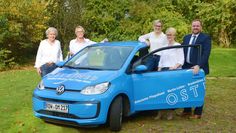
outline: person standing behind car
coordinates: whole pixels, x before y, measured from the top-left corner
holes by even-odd
[[[162,20],[154,20],[153,23],[153,29],[155,30],[147,34],[141,36],[137,39],[141,42],[145,42],[149,47],[150,45],[150,52],[151,52],[159,48],[167,46],[167,41],[168,43],[166,35],[162,32],[162,28],[163,24],[161,21]],[[147,62],[146,65],[147,65],[149,70],[151,71],[156,69],[158,67],[158,63],[160,58],[158,55],[154,54],[153,57],[150,57]]]
[[[42,77],[51,72],[58,67],[54,64],[56,63],[63,60],[62,54],[60,41],[56,40],[58,33],[57,29],[53,27],[49,27],[46,31],[45,34],[46,32],[47,39],[41,41],[37,52],[35,64],[35,68],[37,69],[38,74]]]
[[[180,69],[184,63],[184,53],[182,48],[175,48],[177,49],[173,49],[165,50],[160,53],[161,54],[160,63],[159,61],[158,71],[169,70]],[[166,33],[168,41],[168,46],[177,46],[182,44],[175,42],[176,29],[171,27],[166,30]]]
[[[96,42],[90,40],[84,37],[85,31],[83,27],[81,26],[77,26],[75,29],[76,38],[70,41],[69,48],[69,52],[70,56],[72,56],[82,49],[89,45],[95,44]]]
[[[162,51],[160,54],[161,55],[159,65],[158,67],[158,71],[172,70],[179,69],[181,68],[184,62],[184,53],[182,48],[178,48],[174,49],[170,49]],[[175,41],[176,29],[171,27],[166,30],[166,33],[168,41],[168,46],[175,46],[182,45]],[[173,115],[174,109],[170,109],[168,110],[167,111],[167,120],[169,120],[173,119]],[[160,110],[155,118],[156,119],[158,119],[162,118],[164,111],[165,110]]]
[[[191,45],[200,44],[201,46],[201,61],[199,62],[197,61],[199,57],[198,56],[198,52],[197,50],[193,48],[190,48],[184,49],[185,60],[186,59],[184,63],[183,68],[186,69],[192,68],[193,70],[193,74],[197,74],[202,67],[203,71],[204,69],[205,75],[209,74],[209,64],[208,62],[210,54],[211,48],[211,37],[206,34],[202,33],[202,24],[200,20],[197,19],[192,21],[192,34],[187,34],[189,35],[184,36],[182,45]],[[190,118],[196,119],[200,119],[202,114],[203,106],[203,105],[200,107],[196,107],[194,111],[194,113],[192,116],[192,109],[190,108],[185,108],[182,114],[180,115],[185,116],[190,116]]]

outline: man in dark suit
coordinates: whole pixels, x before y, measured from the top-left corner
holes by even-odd
[[[182,45],[191,45],[200,44],[201,46],[201,60],[199,63],[198,58],[198,49],[196,48],[188,48],[184,49],[185,61],[183,67],[185,69],[192,68],[194,74],[197,74],[201,68],[203,69],[206,75],[209,74],[209,65],[208,60],[210,55],[211,47],[211,39],[208,35],[201,32],[202,30],[202,24],[200,20],[193,20],[192,23],[192,34],[187,34],[189,35],[184,36]],[[196,107],[194,111],[194,113],[192,116],[192,109],[190,108],[185,108],[182,114],[182,116],[190,116],[190,118],[197,119],[201,118],[203,107],[203,106],[199,107]]]

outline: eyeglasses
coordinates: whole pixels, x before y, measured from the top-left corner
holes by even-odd
[[[163,27],[160,25],[153,25],[156,27]]]
[[[165,34],[168,36],[176,36],[173,34]]]
[[[84,31],[76,31],[76,33],[84,33]]]

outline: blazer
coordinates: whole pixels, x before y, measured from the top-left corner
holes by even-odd
[[[208,62],[210,54],[211,48],[211,39],[209,35],[202,33],[200,33],[197,38],[194,45],[199,44],[201,45],[201,58],[200,62],[196,59],[198,59],[198,49],[194,48],[193,47],[191,53],[190,58],[192,66],[194,65],[198,65],[204,70],[205,74],[209,74],[209,62]],[[189,44],[192,34],[187,34],[189,35],[184,36],[182,45],[189,45]],[[186,60],[188,48],[184,48],[184,52],[185,60],[184,64],[187,64]],[[183,67],[183,69],[185,65],[184,66]]]

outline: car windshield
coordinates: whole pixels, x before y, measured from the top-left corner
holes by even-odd
[[[63,66],[76,69],[82,69],[101,70],[116,70],[120,69],[126,60],[133,48],[134,47],[122,46],[91,46],[84,49],[77,54]]]

